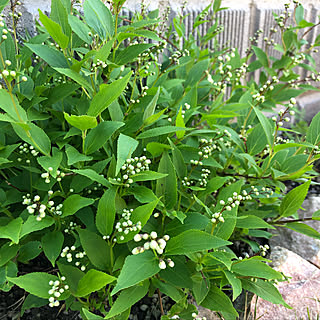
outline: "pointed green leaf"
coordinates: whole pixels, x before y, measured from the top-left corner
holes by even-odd
[[[55,266],[55,262],[56,260],[59,256],[61,252],[64,240],[64,238],[63,234],[59,231],[54,231],[52,232],[46,233],[41,239],[42,246],[44,253],[48,259],[51,263],[53,267]]]
[[[76,291],[76,296],[80,297],[84,297],[92,293],[101,289],[107,285],[115,280],[116,280],[116,278],[105,273],[97,270],[92,269],[87,272],[83,278],[81,278],[78,284],[77,293]]]
[[[139,142],[134,139],[130,137],[123,134],[120,134],[118,139],[117,148],[117,156],[116,173],[115,173],[117,176],[121,168],[127,159],[129,159],[138,146]]]
[[[112,37],[114,33],[114,24],[113,17],[110,11],[107,7],[102,1],[98,0],[86,0],[83,5],[84,14],[85,18],[87,24],[94,29],[102,40],[106,40],[107,36]]]
[[[6,225],[2,226],[0,226],[0,238],[5,239],[9,239],[13,241],[11,242],[18,243],[19,243],[20,234],[22,227],[23,220],[19,217],[11,221]]]
[[[133,72],[129,72],[126,76],[115,81],[110,84],[102,84],[98,93],[93,98],[87,113],[90,116],[97,116],[110,106],[111,103],[113,102],[119,97],[126,87]]]
[[[96,127],[91,130],[90,131],[86,137],[85,140],[84,150],[85,154],[90,154],[96,151],[102,147],[118,129],[124,125],[124,123],[123,122],[111,121],[106,121],[99,123]]]
[[[62,211],[63,211],[62,217],[64,217],[69,216],[74,214],[81,209],[85,207],[89,206],[94,203],[94,199],[88,198],[83,197],[77,194],[76,194],[69,196],[63,203],[63,207]]]
[[[222,239],[211,235],[203,231],[197,230],[188,230],[183,232],[177,236],[170,239],[167,244],[166,249],[166,253],[170,255],[183,255],[189,253],[198,252],[200,251],[213,249],[217,248],[231,244],[231,242]]]
[[[117,283],[115,287],[111,293],[113,295],[120,291],[120,290],[128,288],[137,284],[142,281],[151,277],[160,271],[159,265],[159,258],[155,257],[153,253],[149,251],[144,252],[136,255],[130,255],[126,257],[125,261],[119,276]]]
[[[96,224],[97,228],[101,234],[107,236],[111,234],[113,230],[113,227],[116,213],[116,209],[115,204],[117,192],[117,187],[112,187],[105,191],[103,195],[99,201],[96,218]]]
[[[69,38],[64,34],[60,25],[49,18],[39,9],[39,19],[50,35],[57,43],[62,49],[66,49],[69,43]]]
[[[133,287],[123,290],[119,295],[117,299],[112,306],[110,310],[105,319],[109,319],[123,312],[139,301],[146,295],[148,291],[149,285],[148,281],[144,281],[141,285],[139,284]]]
[[[88,44],[91,44],[92,42],[92,37],[88,35],[91,32],[89,27],[82,21],[75,16],[73,15],[69,15],[68,17],[68,21],[71,27],[73,32],[81,39]]]
[[[280,206],[279,213],[281,217],[287,217],[291,216],[296,213],[298,209],[302,206],[303,203],[307,194],[311,181],[309,180],[303,184],[291,190],[283,199]]]
[[[37,44],[25,43],[26,48],[27,47],[52,67],[55,68],[68,68],[68,63],[64,55],[59,51],[55,49],[48,46],[45,46],[41,44]]]
[[[84,229],[78,229],[81,244],[87,255],[92,264],[102,271],[106,271],[111,267],[111,262],[110,253],[112,249],[102,237],[99,236],[95,233],[91,231]]]

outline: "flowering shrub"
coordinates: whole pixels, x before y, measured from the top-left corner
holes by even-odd
[[[320,114],[314,117],[306,136],[285,126],[296,111],[296,97],[304,91],[316,89],[313,85],[319,78],[311,53],[320,43],[320,37],[311,45],[304,38],[316,25],[304,20],[303,6],[296,2],[286,5],[283,14],[277,16],[264,50],[254,45],[264,31],[258,30],[243,58],[236,48],[219,47],[214,40],[223,29],[214,15],[222,9],[218,0],[204,10],[195,20],[192,33],[186,34],[184,9],[174,18],[172,27],[167,21],[168,9],[160,19],[157,11],[147,12],[145,7],[130,20],[120,15],[125,0],[115,0],[106,6],[99,0],[87,0],[80,6],[65,0],[53,0],[50,18],[41,12],[37,35],[20,42],[16,29],[18,3],[12,3],[13,25],[9,29],[1,18],[0,68],[2,83],[0,91],[0,289],[8,292],[15,284],[30,293],[24,303],[24,309],[47,304],[51,307],[65,306],[80,311],[83,319],[128,319],[131,306],[147,295],[170,296],[173,307],[169,310],[162,310],[162,319],[197,319],[197,310],[190,297],[199,305],[218,312],[226,319],[237,319],[238,312],[231,303],[244,291],[250,291],[273,303],[287,305],[274,285],[287,277],[268,266],[266,256],[269,249],[267,241],[272,235],[268,230],[278,225],[320,239],[320,234],[300,220],[297,213],[316,174],[312,169],[313,162],[319,158],[320,128]],[[53,267],[47,272],[19,273],[23,265],[39,256]],[[195,39],[193,35],[204,22],[209,24],[208,33]],[[301,184],[285,195],[285,182],[293,180]],[[297,65],[307,70],[308,76],[302,80],[296,72]],[[235,252],[236,243],[247,244],[247,252]],[[282,56],[276,59],[269,55],[269,47],[276,49]],[[259,83],[250,76],[255,69],[260,71]],[[281,34],[281,43],[275,43],[276,33]],[[274,116],[274,109],[280,104],[283,108]],[[209,40],[215,43],[213,50],[208,48]]]

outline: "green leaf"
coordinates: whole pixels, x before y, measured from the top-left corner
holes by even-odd
[[[39,19],[50,35],[57,43],[62,49],[66,49],[69,43],[69,38],[64,34],[60,25],[49,18],[39,9],[38,11],[39,13]]]
[[[160,88],[159,86],[157,92],[154,96],[148,105],[145,109],[143,116],[144,125],[145,123],[146,125],[146,120],[151,117],[154,113],[156,106],[160,93]]]
[[[109,247],[105,240],[104,240],[99,236],[95,233],[85,229],[78,229],[81,244],[87,255],[92,264],[101,270],[106,271],[110,268],[111,264],[110,252],[113,249]]]
[[[285,302],[277,289],[272,283],[259,279],[255,279],[255,282],[243,279],[241,281],[244,289],[254,293],[255,294],[263,299],[271,302],[274,304],[281,304],[288,308],[291,308]]]
[[[84,88],[88,90],[91,95],[93,91],[93,90],[91,86],[87,80],[81,75],[75,71],[68,68],[64,68],[58,67],[53,66],[55,70],[64,75],[70,78],[79,84]]]
[[[83,6],[84,13],[85,19],[88,25],[96,31],[101,39],[105,41],[108,37],[112,37],[114,33],[114,24],[113,17],[110,11],[107,7],[102,1],[98,0],[86,0]]]
[[[156,180],[168,176],[168,174],[160,173],[149,170],[148,171],[142,172],[131,176],[131,177],[134,182],[145,181]]]
[[[6,225],[4,226],[0,226],[0,238],[5,239],[9,239],[13,242],[15,243],[19,243],[20,233],[22,229],[23,220],[19,217],[11,221]]]
[[[51,217],[47,216],[43,219],[41,221],[37,221],[36,218],[36,216],[30,215],[27,220],[23,223],[20,235],[20,239],[21,239],[26,235],[31,233],[37,231],[44,229],[54,224],[54,219]]]
[[[249,154],[253,156],[258,154],[263,150],[265,149],[266,145],[268,142],[265,132],[261,124],[260,123],[256,126],[255,126],[248,136],[246,146],[247,144],[247,149]]]
[[[93,157],[82,154],[75,148],[72,146],[68,145],[66,148],[66,152],[68,160],[68,165],[70,166],[76,163],[81,162],[90,161],[94,158]]]
[[[78,174],[86,177],[92,180],[101,184],[106,187],[110,187],[111,185],[108,180],[107,180],[102,176],[100,175],[95,171],[91,169],[82,169],[76,170],[77,169],[73,170],[72,171]]]
[[[155,45],[153,44],[137,44],[135,45],[131,45],[127,47],[117,54],[117,55],[114,62],[118,65],[125,65],[126,63],[134,61],[135,57],[136,58],[142,53],[146,50]]]
[[[59,256],[61,252],[64,240],[64,238],[63,234],[59,231],[54,231],[52,232],[47,233],[41,238],[41,242],[44,253],[48,259],[51,263],[53,267],[55,266],[55,262],[56,260]]]
[[[8,3],[10,1],[8,0],[0,0],[0,14]]]
[[[130,158],[132,154],[136,149],[137,148],[139,143],[134,139],[130,137],[123,134],[120,134],[118,139],[117,148],[117,156],[116,173],[115,173],[117,176],[121,168],[126,161],[126,160]]]
[[[185,87],[189,86],[191,87],[195,85],[196,83],[200,81],[203,76],[205,71],[208,70],[210,60],[208,59],[204,60],[202,60],[193,65],[192,67],[187,74],[187,77],[184,85]]]
[[[288,223],[283,226],[292,230],[308,236],[320,240],[320,233],[316,230],[310,226],[306,224],[299,222],[291,222],[293,223]]]
[[[126,87],[133,72],[129,72],[126,76],[115,81],[110,84],[102,84],[98,93],[93,98],[87,113],[90,116],[96,117],[101,113],[107,108],[119,97]]]
[[[239,274],[245,276],[262,278],[267,279],[282,279],[282,275],[281,273],[276,271],[269,266],[265,263],[257,260],[255,259],[248,259],[237,262],[235,262],[232,266],[231,271]]]
[[[29,273],[25,275],[15,278],[7,277],[8,280],[21,288],[34,295],[41,298],[48,299],[51,295],[47,292],[53,287],[49,285],[49,282],[58,280],[58,277],[55,276],[47,273],[41,272],[35,272],[33,273]]]
[[[38,241],[29,241],[20,247],[19,252],[19,254],[17,260],[20,262],[25,263],[29,263],[29,261],[37,257],[42,251],[41,243]]]
[[[69,216],[74,214],[81,209],[85,207],[89,206],[94,203],[94,199],[88,198],[83,197],[77,194],[76,194],[69,196],[63,203],[63,207],[62,211],[63,211],[62,217],[64,217]]]
[[[19,245],[12,245],[12,243],[8,242],[1,246],[0,251],[0,267],[1,267],[6,264],[13,258],[15,257],[19,249]]]
[[[266,68],[268,68],[268,58],[266,54],[263,50],[258,47],[254,46],[252,46],[254,52],[261,64],[263,66]]]
[[[172,148],[173,164],[175,168],[176,172],[180,179],[182,179],[187,176],[187,167],[184,161],[181,151],[175,146],[170,139],[168,139],[170,144]]]
[[[18,101],[16,97],[11,93],[11,94],[4,89],[0,89],[0,109],[1,109],[6,112],[8,116],[9,116],[13,119],[18,122],[27,122],[28,120],[27,115],[24,109],[20,106]]]
[[[78,268],[69,264],[67,265],[57,262],[57,265],[59,269],[60,273],[66,277],[66,281],[69,286],[69,289],[72,294],[75,295],[77,290],[78,284],[81,278],[83,278],[85,274]]]
[[[71,115],[71,116],[66,113],[64,113],[64,116],[67,122],[71,125],[83,131],[94,128],[97,126],[97,121],[95,117],[84,115],[79,116],[73,115]]]
[[[217,311],[221,312],[223,316],[227,319],[237,319],[235,318],[239,316],[237,312],[234,308],[230,300],[226,294],[225,294],[218,288],[214,285],[212,285],[208,294],[204,300],[203,302],[202,300],[201,306],[202,306],[213,311]]]
[[[148,281],[144,281],[141,285],[139,284],[130,288],[123,290],[119,295],[117,299],[112,306],[110,310],[105,319],[109,319],[123,312],[139,301],[146,295],[148,291],[149,285]]]
[[[297,211],[302,205],[307,194],[311,181],[309,180],[303,184],[293,189],[288,193],[286,195],[283,199],[280,206],[279,213],[281,217],[287,217],[291,216],[297,212]]]
[[[69,0],[64,1],[58,0],[52,0],[51,3],[51,7],[50,18],[54,21],[59,25],[61,26],[63,32],[66,36],[70,37],[71,33],[71,30],[68,21],[68,11],[71,11],[71,4]],[[65,5],[67,1],[68,5]]]
[[[92,42],[92,38],[93,37],[89,36],[90,28],[82,21],[75,16],[73,15],[69,15],[68,17],[68,21],[71,27],[73,32],[81,39],[88,44],[91,44]]]
[[[84,308],[82,308],[82,311],[85,316],[87,320],[102,320],[105,318],[100,316],[99,316],[92,313],[86,309]]]
[[[270,122],[266,117],[258,108],[254,107],[253,107],[256,114],[259,120],[266,135],[266,136],[269,146],[272,146],[273,144],[273,128],[270,123]]]
[[[233,293],[232,301],[236,301],[234,300],[241,294],[242,290],[242,286],[241,282],[232,272],[225,270],[223,270],[223,272],[225,275],[227,280],[228,280],[232,287]]]
[[[194,298],[195,298],[197,304],[200,305],[207,295],[210,289],[210,282],[203,278],[201,274],[197,273],[192,276],[193,285],[192,289]]]
[[[136,255],[130,255],[126,257],[125,261],[119,276],[117,283],[115,287],[111,293],[113,295],[120,291],[120,290],[128,288],[137,284],[142,281],[151,277],[160,271],[159,264],[159,258],[155,257],[153,253],[149,251],[144,252]]]
[[[135,224],[139,222],[141,223],[141,227],[145,227],[144,226],[148,221],[154,210],[159,201],[159,199],[157,199],[147,204],[135,208],[131,214],[131,221]],[[137,231],[133,231],[128,234],[123,234],[124,239],[122,240],[118,239],[116,243],[125,243],[133,239],[135,234],[139,233],[138,229]]]
[[[262,219],[256,216],[252,215],[247,215],[249,216],[242,216],[237,218],[236,226],[237,228],[254,229],[263,229],[267,228],[271,229],[275,229],[274,227],[266,222]]]
[[[32,308],[38,308],[44,306],[48,304],[48,300],[46,299],[40,298],[35,296],[31,294],[28,294],[28,295],[25,299],[21,308],[21,316],[23,316],[23,315],[26,310],[30,310]]]
[[[144,139],[148,138],[157,137],[161,135],[165,135],[170,133],[174,133],[178,131],[180,131],[193,130],[190,128],[184,128],[172,126],[163,126],[161,127],[153,128],[143,132],[137,136],[137,139]]]
[[[166,253],[170,255],[183,255],[189,253],[198,252],[200,251],[213,249],[217,248],[231,244],[230,242],[209,234],[203,231],[197,230],[187,230],[177,236],[172,238],[168,241],[166,249]]]
[[[145,119],[144,124],[145,127],[150,125],[159,120],[162,115],[167,111],[167,108],[163,109],[159,112],[155,114],[154,114],[149,117]]]
[[[172,162],[168,154],[168,152],[164,152],[159,163],[158,172],[161,173],[167,174],[167,176],[163,178],[157,180],[156,189],[156,193],[157,197],[163,196],[164,198],[165,205],[167,209],[172,209],[176,205],[177,199],[177,180],[175,170]]]
[[[106,236],[111,234],[113,230],[114,221],[115,221],[116,210],[115,201],[116,201],[117,189],[116,187],[112,187],[105,191],[103,195],[99,201],[96,218],[96,224],[97,228],[101,234]]]
[[[24,141],[32,145],[39,150],[42,154],[46,155],[50,155],[51,147],[51,142],[49,138],[44,131],[39,127],[32,123],[28,123],[27,127],[21,125],[21,123],[13,123],[11,124],[16,134]]]
[[[304,9],[302,5],[300,4],[296,7],[295,12],[295,16],[296,24],[299,25],[300,23],[304,18]]]
[[[317,145],[320,141],[320,112],[316,115],[314,116],[308,129],[306,137],[306,141],[314,145]]]
[[[184,129],[185,125],[182,113],[182,108],[181,106],[178,114],[176,118],[176,126]],[[178,131],[177,130],[176,135],[178,139],[182,139],[184,137],[185,133],[185,131]]]
[[[106,121],[99,123],[94,129],[90,130],[90,131],[86,137],[85,140],[84,150],[85,154],[91,154],[101,148],[111,137],[118,129],[124,125],[124,123],[122,122],[110,121]]]
[[[225,222],[224,223],[220,223],[215,227],[214,231],[214,235],[224,239],[229,239],[233,232],[236,225],[236,220],[238,208],[238,206],[236,206],[230,211],[224,212],[223,216],[225,220]],[[219,211],[219,205],[220,206],[219,202],[222,200],[226,202],[227,204],[227,198],[232,197],[234,192],[235,192],[240,195],[241,188],[244,182],[243,180],[238,180],[238,181],[224,188],[220,189],[217,201],[218,205],[217,204],[216,213],[218,209]]]
[[[25,43],[25,46],[28,48],[41,58],[52,67],[55,68],[68,68],[68,63],[64,55],[59,51],[48,46],[45,46],[41,44],[37,44]]]
[[[152,278],[152,283],[155,287],[159,288],[160,292],[164,294],[172,299],[176,302],[180,301],[184,296],[184,295],[181,290],[180,290],[173,285],[169,283],[165,283],[155,278]]]
[[[38,156],[37,161],[45,171],[50,172],[51,176],[52,175],[55,179],[57,175],[56,173],[59,167],[63,157],[63,153],[54,148],[53,156],[47,156],[39,157]],[[52,170],[49,170],[49,168],[52,168]]]
[[[78,284],[77,293],[76,291],[76,296],[80,297],[84,297],[92,293],[101,289],[107,285],[115,280],[116,280],[116,278],[107,274],[103,272],[92,269],[87,272],[83,278],[81,278]]]

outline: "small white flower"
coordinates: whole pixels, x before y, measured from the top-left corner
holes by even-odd
[[[164,260],[160,259],[159,262],[159,268],[162,269],[166,269],[166,264]]]
[[[157,237],[157,233],[154,231],[153,230],[150,234],[150,236],[152,239],[156,239]]]

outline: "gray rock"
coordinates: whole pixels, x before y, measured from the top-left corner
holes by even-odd
[[[316,265],[320,267],[320,240],[312,238],[289,229],[282,227],[277,227],[277,231],[271,231],[276,235],[270,239],[270,244],[271,248],[277,246],[281,246],[298,254],[303,258]],[[299,210],[299,218],[310,218],[314,212],[320,209],[320,197],[318,196],[306,198],[302,206],[306,211]],[[312,221],[306,221],[305,223],[313,228],[319,232],[320,232],[320,221],[314,220]]]
[[[254,297],[251,304],[251,312],[253,315],[256,306],[256,319],[271,320],[276,320],[317,319],[317,315],[320,315],[320,303],[319,299],[320,295],[320,269],[311,264],[298,255],[282,247],[274,247],[271,255],[271,259],[276,270],[283,272],[286,276],[291,277],[290,282],[282,282],[278,284],[278,289],[284,299],[293,309],[288,309],[281,305],[275,305],[269,302],[259,298],[256,305],[256,300]],[[310,315],[308,319],[308,311]]]
[[[297,100],[298,101],[298,105],[302,113],[302,117],[309,123],[310,123],[315,115],[319,112],[320,112],[320,92],[312,91],[308,91],[300,96]]]

